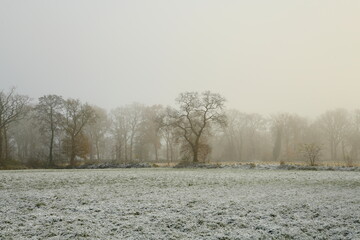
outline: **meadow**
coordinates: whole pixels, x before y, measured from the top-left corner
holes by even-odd
[[[344,171],[315,171],[240,169],[190,169],[150,168],[146,169],[22,170],[18,171],[0,171],[0,239],[226,239],[360,239],[360,172]]]

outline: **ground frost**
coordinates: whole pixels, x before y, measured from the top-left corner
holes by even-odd
[[[0,171],[0,239],[360,239],[360,176],[358,172],[262,170],[226,169],[108,169],[102,170],[19,171]]]

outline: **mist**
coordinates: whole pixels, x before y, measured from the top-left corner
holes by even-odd
[[[166,1],[108,1],[104,3],[97,1],[6,1],[1,2],[0,15],[0,79],[3,90],[15,86],[23,93],[36,99],[46,94],[57,94],[66,97],[74,97],[109,110],[117,106],[134,102],[171,105],[175,96],[184,91],[199,91],[210,90],[226,96],[228,108],[235,108],[245,112],[257,112],[263,114],[278,112],[290,112],[312,117],[328,109],[343,108],[353,109],[358,107],[359,96],[357,90],[360,86],[360,71],[358,65],[360,58],[360,31],[355,23],[360,22],[359,15],[360,5],[358,1],[339,2],[335,1],[250,1],[182,1],[177,3]]]
[[[360,0],[316,0],[183,0],[179,1],[159,0],[57,0],[0,0],[0,239],[197,239],[201,240],[240,239],[360,239],[360,28]]]

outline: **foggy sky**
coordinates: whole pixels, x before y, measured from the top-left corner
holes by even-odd
[[[180,92],[209,90],[220,93],[226,97],[228,107],[247,112],[256,112],[264,114],[287,111],[309,116],[317,115],[328,109],[343,107],[350,109],[360,108],[360,1],[311,0],[305,1],[271,1],[263,0],[239,1],[183,0],[179,1],[159,0],[104,1],[98,0],[32,0],[0,0],[0,89],[6,90],[16,85],[18,92],[37,98],[45,94],[57,94],[82,100],[109,109],[136,101],[145,104],[173,104],[176,97]]]

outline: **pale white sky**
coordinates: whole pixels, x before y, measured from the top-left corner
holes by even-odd
[[[176,97],[181,91],[200,91],[209,90],[220,93],[228,99],[227,107],[247,112],[269,113],[286,111],[308,116],[317,115],[328,109],[340,107],[351,109],[360,107],[360,1],[314,0],[272,0],[231,1],[221,0],[183,0],[179,1],[161,0],[134,0],[128,1],[104,0],[0,0],[0,89],[5,90],[15,85],[19,92],[37,98],[45,94],[57,94],[80,99],[107,109],[137,101],[146,104],[173,104]]]

